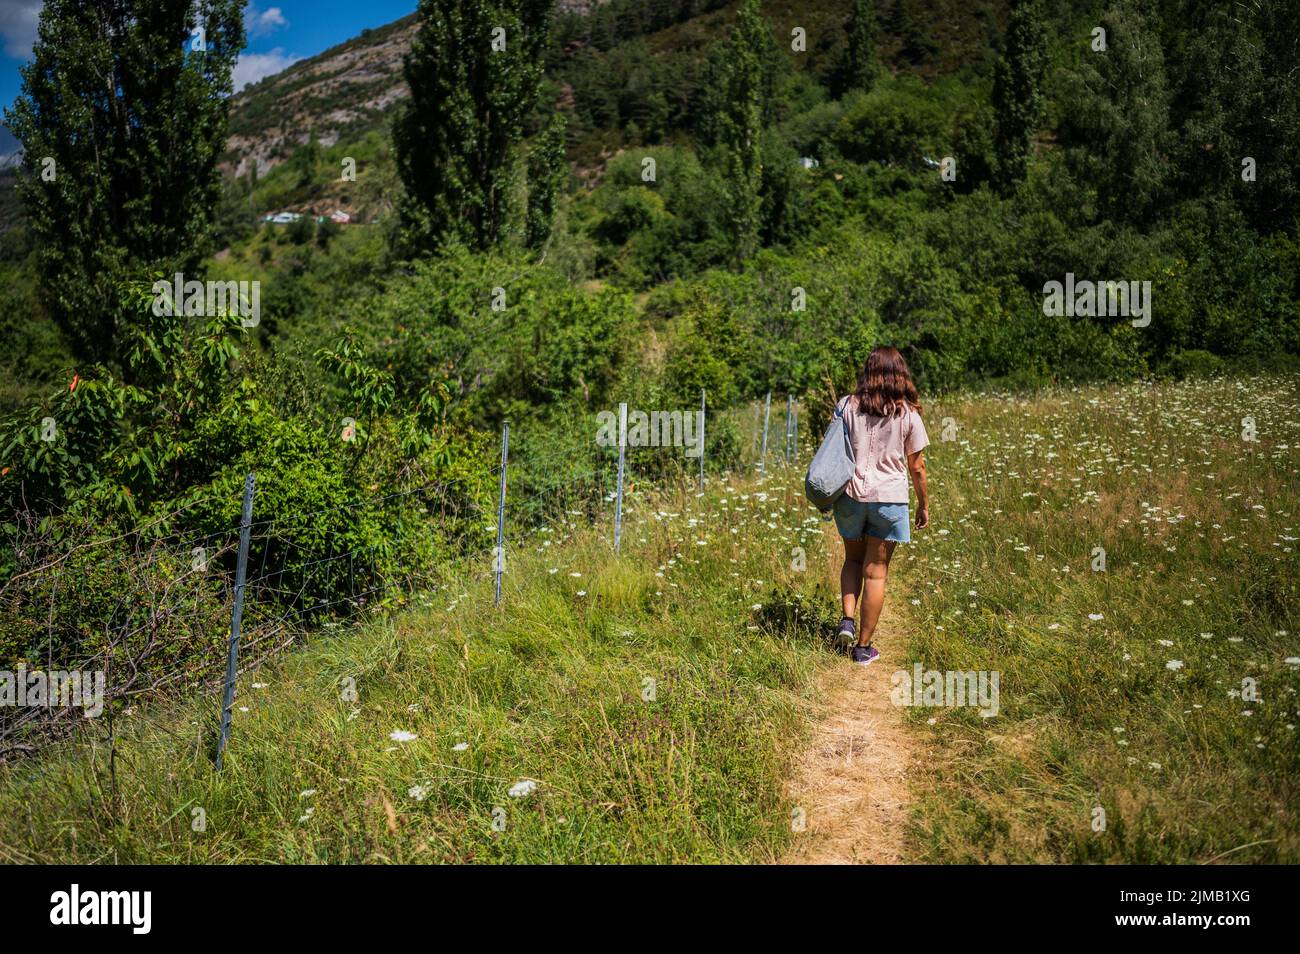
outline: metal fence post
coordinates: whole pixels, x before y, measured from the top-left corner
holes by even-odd
[[[701,388],[701,399],[699,423],[699,454],[700,458],[699,475],[699,489],[702,494],[704,490],[705,442],[705,422],[706,414],[705,389]]]
[[[507,477],[509,422],[503,421],[499,485],[497,541],[494,556],[494,605],[500,605],[502,575],[504,567],[504,511]]]
[[[766,394],[763,423],[762,449],[759,461],[759,471],[765,473],[766,469],[765,465],[768,442],[768,431],[770,416],[771,391]]]
[[[250,472],[246,477],[242,506],[239,550],[237,559],[235,593],[228,646],[228,653],[219,736],[215,764],[218,771],[222,768],[224,751],[229,739],[238,662],[238,655],[246,581],[255,480],[254,474]]]
[[[625,453],[627,430],[627,403],[619,403],[619,452],[617,478],[616,501],[614,546],[616,553],[619,549],[621,541],[622,517]]]
[[[793,416],[793,398],[792,394],[788,394],[787,401],[787,413],[785,422],[784,456],[787,467],[791,460],[791,428]]]
[[[797,463],[798,457],[798,402],[795,402],[793,408],[792,435],[793,458]]]

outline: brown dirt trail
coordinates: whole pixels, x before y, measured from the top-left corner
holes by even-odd
[[[897,864],[908,860],[905,830],[912,800],[909,783],[917,748],[901,709],[890,702],[891,674],[905,665],[902,658],[906,597],[897,560],[891,569],[884,609],[873,640],[881,655],[870,667],[855,666],[846,660],[829,668],[822,677],[813,716],[817,721],[806,749],[800,755],[788,790],[795,806],[804,809],[806,829],[796,834],[792,846],[779,861],[792,864]],[[837,594],[840,552],[837,538],[829,551],[827,572]]]

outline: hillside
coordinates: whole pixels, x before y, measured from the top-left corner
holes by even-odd
[[[321,146],[353,141],[386,126],[392,105],[408,95],[402,76],[402,61],[419,26],[414,13],[302,61],[243,90],[232,99],[229,152],[223,165],[228,172],[245,177],[255,166],[259,176],[287,159],[314,134]],[[707,0],[693,4],[651,4],[635,0],[615,0],[603,4],[570,0],[558,4],[548,71],[563,106],[581,113],[591,108],[581,76],[595,74],[633,94],[644,79],[643,53],[660,69],[679,77],[683,97],[697,79],[709,46],[726,34],[734,20],[739,0],[723,3]],[[981,60],[1000,33],[1006,2],[882,5],[880,52],[892,74],[911,73],[929,79]],[[849,0],[771,0],[763,6],[781,48],[787,51],[793,67],[818,73],[826,70],[842,49],[842,26],[851,6]],[[796,26],[807,31],[807,51],[799,56],[789,51],[788,39]]]
[[[738,0],[654,5],[637,0],[562,0],[558,5],[547,72],[558,106],[571,112],[570,156],[589,184],[599,181],[599,168],[629,142],[620,114],[646,98],[646,76],[654,74],[659,86],[671,79],[678,89],[675,126],[659,131],[663,140],[689,138],[692,105],[710,46],[725,35],[734,21]],[[249,86],[232,97],[227,151],[220,166],[227,176],[262,178],[314,139],[322,147],[363,142],[373,132],[386,142],[392,106],[409,95],[402,77],[403,60],[418,27],[415,13],[353,38]],[[1000,33],[1006,10],[1005,0],[980,3],[882,4],[880,18],[880,54],[890,73],[932,80],[983,60]],[[842,24],[850,9],[850,0],[770,0],[763,8],[793,68],[822,75],[833,63],[843,46]],[[324,215],[338,207],[365,219],[391,200],[390,195],[355,196],[329,176],[284,201],[257,208],[257,212],[292,210]],[[0,170],[18,161],[18,143],[0,126]],[[0,228],[20,223],[22,212],[15,201],[0,203]],[[808,51],[795,55],[786,40],[796,26],[807,31]],[[622,106],[609,110],[611,89]],[[385,191],[396,185],[386,167]],[[6,193],[11,182],[0,179]]]
[[[259,177],[315,135],[322,145],[329,146],[382,125],[388,107],[408,94],[401,78],[402,58],[409,49],[417,26],[414,14],[377,29],[365,31],[359,36],[246,88],[233,98],[230,117],[229,154],[225,166],[236,175],[246,175],[255,167]]]

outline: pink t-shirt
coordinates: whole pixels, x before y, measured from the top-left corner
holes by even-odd
[[[849,497],[860,502],[905,503],[909,502],[909,482],[906,456],[928,447],[929,439],[920,414],[910,408],[898,415],[884,418],[867,415],[859,411],[857,397],[851,397],[844,406],[844,415],[856,465],[854,474],[845,491]]]

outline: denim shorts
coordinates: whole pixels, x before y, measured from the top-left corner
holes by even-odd
[[[833,507],[834,520],[839,534],[847,540],[860,540],[865,535],[890,542],[910,543],[909,508],[907,503],[860,502],[843,493],[838,497]]]

